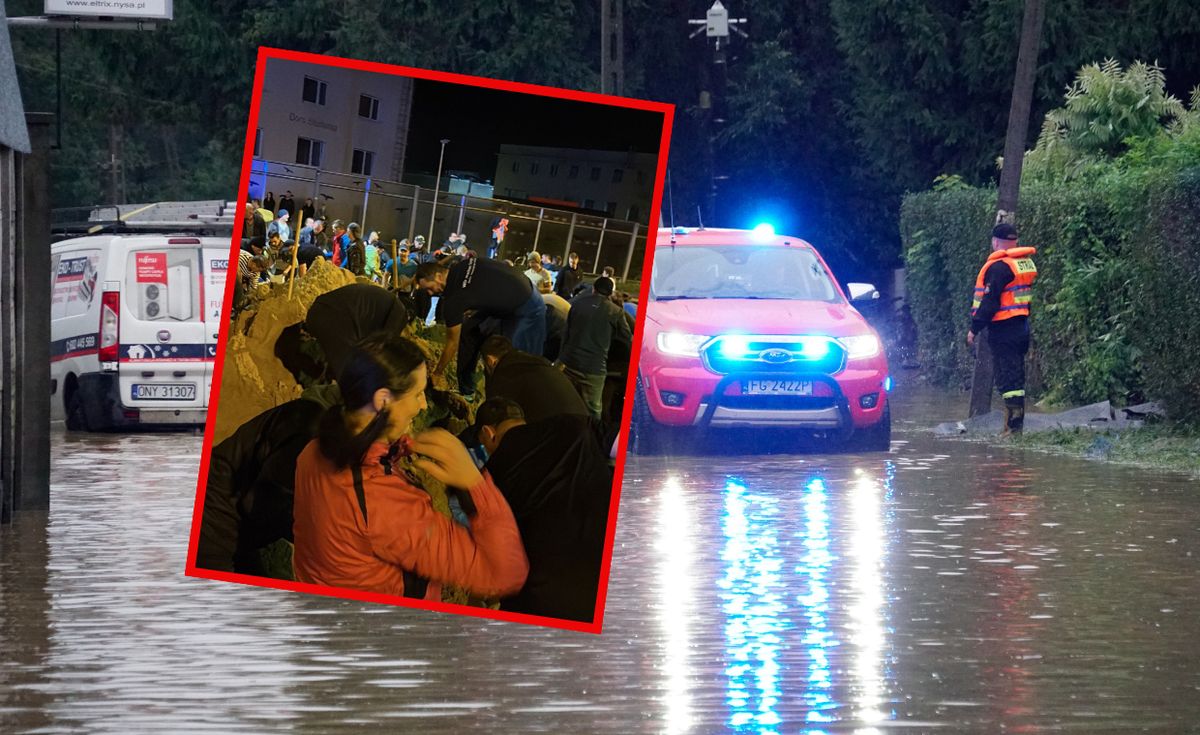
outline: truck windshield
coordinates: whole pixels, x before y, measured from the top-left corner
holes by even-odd
[[[776,247],[720,246],[714,247],[660,247],[655,252],[650,291],[654,300],[744,298],[807,300],[837,303],[841,300],[828,272],[811,250]]]

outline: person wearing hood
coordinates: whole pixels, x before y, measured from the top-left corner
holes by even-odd
[[[518,403],[501,397],[486,400],[476,412],[475,430],[489,457],[484,468],[505,498],[514,515],[529,564],[528,578],[518,593],[501,599],[501,610],[586,622],[594,620],[613,486],[613,473],[608,461],[608,438],[603,435],[598,423],[583,416],[564,414],[528,423]]]

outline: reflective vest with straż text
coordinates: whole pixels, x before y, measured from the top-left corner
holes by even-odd
[[[992,318],[993,322],[1000,321],[1019,316],[1029,316],[1032,297],[1031,287],[1037,276],[1036,266],[1030,257],[1036,253],[1036,248],[1023,246],[993,252],[983,266],[976,279],[972,309],[972,317],[977,312],[986,290],[984,279],[986,272],[995,261],[1000,260],[1008,266],[1014,277],[1001,293],[999,309]]]

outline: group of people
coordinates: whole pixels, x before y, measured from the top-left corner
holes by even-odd
[[[291,223],[291,210],[282,207],[273,212],[262,203],[252,200],[246,204],[241,251],[239,255],[239,281],[245,288],[257,283],[303,276],[318,256],[384,287],[411,290],[412,275],[419,264],[454,256],[465,257],[475,255],[467,248],[465,234],[455,233],[437,250],[427,249],[425,236],[416,236],[413,241],[392,239],[385,244],[379,231],[364,232],[358,223],[335,219],[328,222],[307,208],[300,210],[301,227],[294,231]]]
[[[570,302],[551,290],[549,280],[538,281],[503,261],[480,258],[466,258],[448,263],[429,262],[418,266],[414,276],[416,288],[432,297],[438,297],[438,318],[446,325],[446,346],[433,370],[434,382],[449,381],[448,369],[453,358],[456,362],[455,379],[459,393],[467,397],[474,396],[478,358],[485,341],[493,335],[502,335],[520,352],[555,362],[582,398],[594,419],[605,419],[604,387],[609,376],[610,355],[619,355],[613,366],[617,375],[624,375],[632,340],[633,318],[614,297],[614,280],[602,275],[589,285],[578,283],[570,293]],[[560,285],[581,277],[565,269],[559,276]],[[578,269],[578,256],[569,257],[570,269]],[[541,264],[535,252],[533,262]]]
[[[624,365],[628,362],[637,305],[629,294],[616,292],[614,270],[607,266],[593,283],[585,282],[578,253],[571,252],[566,260],[532,251],[518,261],[481,257],[467,245],[465,233],[452,233],[439,248],[428,248],[423,236],[382,245],[379,232],[373,230],[364,238],[359,223],[333,220],[327,229],[324,219],[308,217],[293,239],[289,211],[282,205],[292,203],[289,191],[274,214],[267,208],[274,195],[269,191],[263,203],[248,201],[242,250],[239,255],[240,284],[243,288],[268,280],[302,276],[318,256],[384,287],[406,295],[412,310],[425,317],[437,298],[436,318],[447,327],[447,346],[430,375],[435,384],[451,381],[447,372],[452,359],[458,365],[453,378],[460,393],[472,397],[480,344],[492,333],[504,334],[520,349],[556,362],[584,399],[595,418],[613,419],[623,395]],[[615,367],[613,381],[608,381],[610,356]]]
[[[385,253],[375,232],[362,239],[358,225],[312,219],[292,238],[288,213],[281,205],[260,237],[252,227],[258,207],[248,204],[243,278],[250,283],[274,269],[305,268],[320,256],[379,285],[359,281],[317,297],[302,328],[319,343],[326,362],[320,383],[300,397],[253,418],[212,450],[197,564],[201,567],[263,575],[262,550],[282,539],[293,544],[292,573],[297,581],[432,600],[441,599],[443,585],[453,585],[477,600],[498,600],[501,609],[585,622],[593,618],[612,490],[612,466],[620,420],[620,396],[629,359],[635,304],[625,305],[610,273],[587,281],[573,252],[564,265],[532,252],[518,263],[478,256],[458,233],[432,252],[422,238],[395,244],[396,260],[375,279],[371,249]],[[432,314],[445,326],[445,347],[433,360],[401,332]],[[455,435],[437,427],[414,433],[413,422],[432,403],[467,414],[468,429]],[[418,478],[421,473],[448,486],[452,513],[439,513]]]

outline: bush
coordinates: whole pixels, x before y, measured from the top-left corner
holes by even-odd
[[[1200,134],[1193,131],[1168,140],[1166,134],[1136,144],[1120,159],[1095,163],[1069,184],[1032,181],[1023,188],[1019,222],[1022,243],[1038,247],[1039,278],[1035,285],[1028,387],[1032,398],[1047,397],[1056,402],[1083,403],[1109,399],[1119,404],[1148,396],[1161,401],[1176,420],[1200,421],[1200,362],[1191,351],[1200,347]],[[996,190],[976,188],[926,192],[906,197],[900,214],[911,309],[919,330],[922,361],[930,380],[943,385],[969,385],[973,359],[965,344],[973,282],[988,253],[988,232],[996,205]]]

